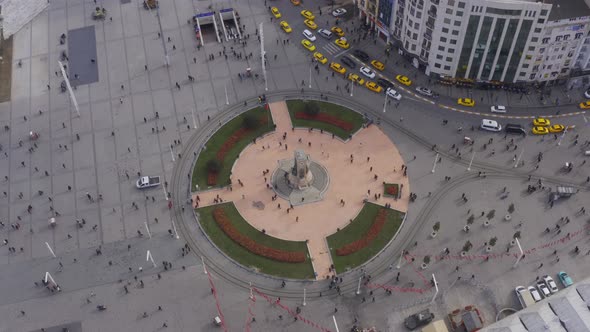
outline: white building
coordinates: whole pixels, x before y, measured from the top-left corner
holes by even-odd
[[[585,39],[590,29],[590,9],[584,0],[547,0],[543,1],[525,0],[394,0],[358,0],[361,18],[366,17],[366,23],[375,26],[380,36],[399,48],[401,54],[412,59],[415,66],[424,68],[427,73],[479,81],[496,81],[511,82],[532,81],[543,82],[560,80],[569,77],[572,67],[579,66],[590,69],[590,41]],[[389,21],[377,9],[387,9],[392,2]],[[384,27],[384,22],[390,22],[389,27]]]

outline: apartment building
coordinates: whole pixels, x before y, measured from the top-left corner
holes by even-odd
[[[429,75],[469,79],[477,81],[529,82],[552,82],[567,78],[575,66],[581,66],[590,70],[590,41],[587,36],[590,29],[590,9],[584,0],[547,0],[543,1],[525,0],[355,0],[360,10],[360,18],[364,18],[367,24],[374,26],[380,37],[399,49],[400,54],[412,59],[414,66],[421,68]]]

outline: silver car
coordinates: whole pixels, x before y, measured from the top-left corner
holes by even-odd
[[[549,297],[551,294],[551,292],[547,286],[544,281],[538,281],[536,287],[537,285],[537,287],[541,294],[542,293],[544,297]]]
[[[346,9],[342,8],[339,8],[335,10],[332,13],[332,14],[334,17],[338,17],[343,15],[347,13]]]

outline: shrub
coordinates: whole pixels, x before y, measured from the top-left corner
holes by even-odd
[[[260,124],[260,122],[258,118],[255,115],[249,114],[243,118],[242,127],[248,130],[253,130],[257,128]]]
[[[495,246],[495,245],[497,242],[497,237],[494,237],[490,239],[489,244],[491,246]]]
[[[490,210],[487,214],[486,216],[488,220],[492,220],[490,219],[494,218],[495,214],[495,210]]]
[[[475,217],[472,213],[468,218],[467,220],[467,224],[469,225],[473,224]]]
[[[386,194],[390,196],[397,197],[399,193],[399,186],[396,184],[385,184],[386,188],[385,193]]]
[[[424,264],[428,265],[430,262],[431,261],[430,256],[426,255],[428,256],[425,256],[423,260]]]
[[[512,214],[515,210],[515,207],[513,203],[511,203],[508,208],[508,213]]]
[[[217,173],[221,170],[222,166],[222,162],[216,159],[210,159],[206,164],[207,170],[211,173]]]
[[[463,249],[463,251],[468,252],[472,247],[473,246],[471,242],[469,241],[468,241],[464,244]]]
[[[438,232],[440,228],[440,222],[436,222],[433,226],[433,231]]]
[[[521,236],[521,232],[519,231],[515,232],[513,235],[513,239],[519,238],[520,240]]]
[[[309,115],[310,116],[316,116],[319,114],[320,110],[320,108],[318,104],[314,101],[309,101],[305,103],[304,110],[305,114]]]

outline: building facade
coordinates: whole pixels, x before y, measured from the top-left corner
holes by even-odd
[[[476,81],[529,82],[552,82],[566,79],[576,67],[590,70],[590,41],[588,35],[590,28],[590,10],[583,0],[548,0],[544,1],[522,0],[377,0],[372,7],[369,0],[357,0],[362,18],[366,19],[366,24],[371,24],[383,39],[398,48],[399,53],[412,60],[414,66],[424,69],[428,75],[451,77]],[[369,7],[377,12],[369,12]]]

